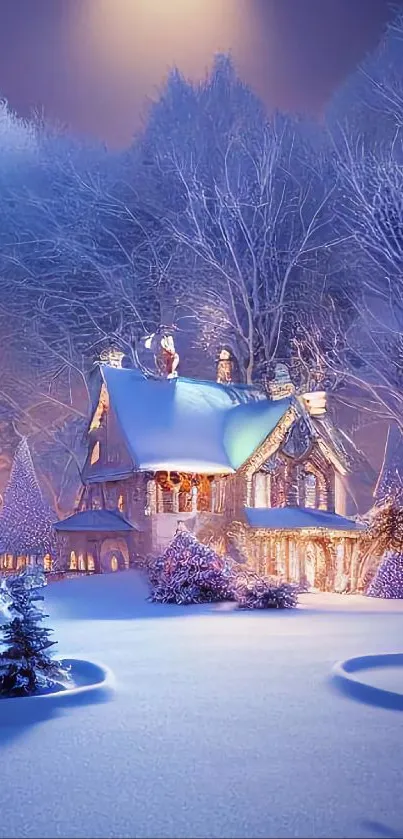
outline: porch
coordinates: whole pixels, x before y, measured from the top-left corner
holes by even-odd
[[[267,510],[246,508],[245,512],[249,527],[247,536],[249,561],[252,567],[261,574],[278,577],[290,582],[294,582],[323,591],[351,591],[355,589],[358,566],[360,538],[364,528],[354,521],[330,512],[300,508],[272,508]]]

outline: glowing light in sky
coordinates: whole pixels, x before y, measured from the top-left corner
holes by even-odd
[[[78,75],[87,78],[104,78],[103,98],[109,109],[114,105],[121,114],[123,102],[126,123],[133,131],[138,113],[145,96],[153,96],[169,70],[175,65],[188,77],[195,79],[204,76],[215,53],[231,51],[239,60],[242,45],[251,38],[253,17],[248,0],[87,0],[79,6],[72,33],[72,51],[78,66]]]

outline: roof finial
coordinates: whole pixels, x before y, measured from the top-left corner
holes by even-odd
[[[122,368],[122,362],[125,354],[116,347],[112,346],[103,351],[100,356],[101,363],[116,368]]]

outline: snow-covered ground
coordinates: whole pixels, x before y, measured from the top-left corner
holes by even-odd
[[[238,613],[227,607],[167,607],[146,603],[147,590],[139,575],[130,572],[50,584],[45,603],[62,654],[72,654],[104,663],[113,669],[117,680],[115,697],[109,701],[72,707],[49,719],[35,722],[27,716],[22,726],[1,727],[0,837],[403,837],[403,714],[355,702],[338,693],[328,679],[334,661],[364,654],[402,651],[403,602],[316,594],[302,596],[300,609],[292,612]],[[396,689],[397,672],[393,672],[391,688]]]

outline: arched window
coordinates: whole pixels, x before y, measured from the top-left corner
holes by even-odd
[[[315,474],[309,472],[305,474],[304,479],[304,507],[309,508],[316,508],[317,484],[317,479]]]
[[[124,512],[124,508],[125,506],[124,502],[124,498],[123,494],[120,494],[118,500],[118,510],[122,513]]]
[[[119,565],[117,557],[114,554],[111,558],[111,568],[112,572],[114,572],[118,571]]]
[[[267,508],[271,506],[271,477],[270,473],[264,472],[257,472],[254,477],[254,507],[261,508]]]
[[[78,559],[78,570],[81,571],[86,571],[86,566],[85,555],[82,553],[80,553]]]
[[[93,555],[90,553],[88,553],[87,556],[87,570],[92,572],[95,571],[95,563]]]
[[[70,557],[69,570],[78,570],[78,563],[76,554],[74,550],[70,552]]]

